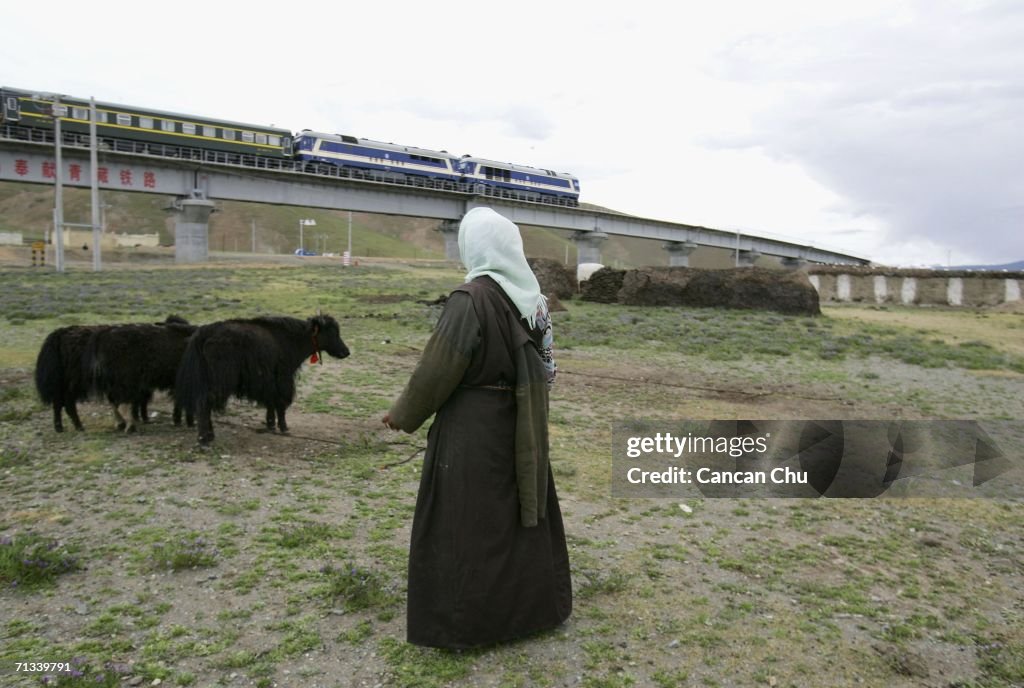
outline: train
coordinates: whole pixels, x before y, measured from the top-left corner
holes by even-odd
[[[577,176],[546,169],[373,140],[304,129],[295,134],[289,129],[235,122],[97,101],[95,105],[97,132],[102,150],[197,160],[205,162],[285,170],[486,195],[525,201],[578,207],[580,184]],[[91,100],[65,96],[56,97],[22,89],[0,87],[0,136],[8,139],[53,142],[55,116],[59,118],[64,145],[88,146]]]

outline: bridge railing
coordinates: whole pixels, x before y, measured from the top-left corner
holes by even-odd
[[[352,168],[287,158],[259,156],[241,152],[214,150],[190,146],[141,141],[99,135],[97,143],[99,151],[142,156],[151,156],[167,159],[197,162],[205,164],[295,173],[438,191],[487,196],[519,201],[576,208],[579,204],[572,199],[546,197],[537,194],[484,186],[473,183],[383,171]],[[0,139],[54,146],[54,131],[4,123],[0,128]],[[89,150],[91,137],[83,133],[62,131],[62,147]]]

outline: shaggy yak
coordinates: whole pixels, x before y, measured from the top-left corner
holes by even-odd
[[[340,360],[351,353],[341,338],[338,324],[331,316],[319,315],[304,321],[288,317],[265,317],[221,321],[200,327],[190,341],[178,372],[176,398],[186,411],[195,413],[198,425],[198,440],[201,445],[209,444],[214,438],[211,411],[224,409],[230,396],[253,401],[266,409],[266,427],[271,430],[276,426],[281,433],[289,432],[284,414],[294,399],[296,373],[304,359],[319,360],[321,350]]]
[[[77,402],[86,400],[90,390],[89,377],[83,367],[83,356],[92,335],[110,327],[110,325],[94,325],[90,326],[69,326],[56,329],[47,336],[37,357],[35,372],[36,389],[43,403],[52,404],[54,428],[56,432],[63,432],[62,409],[66,412],[76,430],[84,430],[77,411]]]
[[[91,369],[86,367],[85,356],[91,340],[96,335],[117,326],[104,324],[100,325],[70,326],[58,328],[47,335],[37,357],[35,372],[35,381],[37,392],[43,403],[52,405],[55,432],[63,432],[62,409],[67,413],[75,428],[80,431],[84,429],[77,411],[77,402],[84,401],[91,395],[93,378]],[[175,316],[169,316],[165,323],[186,322]],[[133,402],[133,416],[139,415],[142,410]]]
[[[83,365],[89,377],[91,395],[106,398],[112,406],[117,428],[134,433],[136,418],[148,423],[148,404],[156,390],[174,392],[177,371],[189,339],[197,328],[181,318],[172,315],[162,324],[129,324],[112,326],[93,333],[84,352]],[[173,415],[174,425],[180,424],[181,408],[175,401]],[[131,405],[131,416],[126,412]]]

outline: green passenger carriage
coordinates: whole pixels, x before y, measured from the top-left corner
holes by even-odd
[[[175,157],[195,157],[188,154],[188,150],[216,151],[272,158],[289,159],[293,156],[291,130],[146,109],[104,102],[96,102],[97,133],[107,148]],[[3,87],[0,91],[0,125],[7,127],[9,137],[34,140],[48,132],[51,141],[55,114],[61,118],[62,137],[85,137],[89,136],[90,102],[79,98],[61,96],[57,101],[52,95]]]

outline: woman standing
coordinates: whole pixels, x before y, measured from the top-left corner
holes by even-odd
[[[453,291],[409,383],[382,421],[390,428],[413,432],[436,412],[428,441],[411,534],[408,594],[408,641],[418,645],[459,649],[499,643],[560,625],[571,613],[571,581],[562,519],[548,460],[548,387],[555,373],[550,354],[550,323],[539,285],[526,260],[517,226],[488,207],[468,211],[459,228],[460,257],[468,271],[465,283]]]

